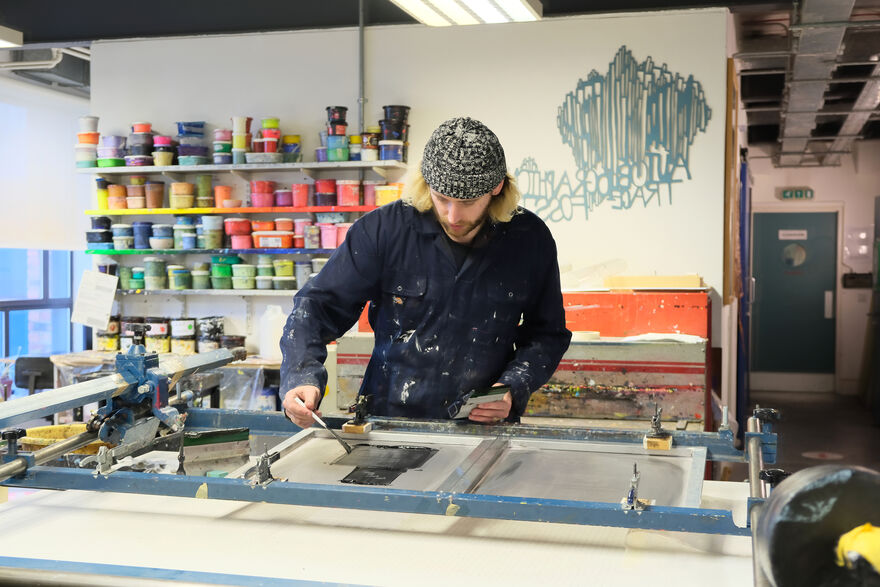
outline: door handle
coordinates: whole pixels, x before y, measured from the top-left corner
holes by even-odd
[[[834,318],[834,292],[831,290],[826,290],[824,293],[824,318],[829,319]]]
[[[753,276],[749,278],[749,296],[750,304],[755,302],[756,292],[756,280]]]

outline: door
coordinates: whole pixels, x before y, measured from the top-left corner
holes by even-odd
[[[835,301],[837,242],[837,212],[798,213],[756,213],[753,217],[753,274],[755,281],[755,296],[752,307],[751,388],[781,391],[833,391],[835,364]]]

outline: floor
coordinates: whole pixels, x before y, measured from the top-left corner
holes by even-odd
[[[776,427],[779,445],[777,464],[765,466],[779,468],[792,473],[815,465],[828,464],[858,465],[880,471],[880,427],[873,425],[870,413],[858,397],[830,393],[751,392],[751,404],[780,410],[782,419]],[[741,480],[747,477],[747,465],[736,464],[731,467],[730,480]]]

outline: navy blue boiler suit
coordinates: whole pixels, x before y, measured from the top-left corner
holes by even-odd
[[[500,382],[510,385],[513,397],[512,420],[523,414],[531,394],[551,377],[572,337],[565,324],[555,242],[545,224],[535,214],[522,209],[510,222],[489,224],[476,239],[464,263],[458,271],[442,230],[432,212],[422,213],[400,201],[366,214],[349,229],[344,244],[337,249],[322,270],[297,293],[282,336],[281,394],[299,385],[313,385],[323,390],[326,384],[326,344],[338,338],[354,324],[367,301],[372,302],[368,314],[376,343],[359,393],[373,395],[369,411],[375,415],[436,419],[449,418],[449,408],[469,392]]]

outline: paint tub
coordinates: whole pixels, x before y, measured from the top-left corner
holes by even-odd
[[[178,136],[203,136],[205,121],[185,121],[183,122],[177,122]]]
[[[315,158],[316,162],[327,162],[327,147],[316,147],[315,150]],[[101,165],[101,159],[99,159],[98,162],[99,168]]]
[[[376,205],[376,197],[375,188],[379,185],[385,185],[384,181],[370,180],[366,180],[362,182],[363,188],[363,205],[368,206],[372,206]]]
[[[236,199],[227,199],[222,202],[222,208],[236,208],[241,207],[243,201]]]
[[[300,287],[304,286],[311,276],[312,270],[310,261],[297,261],[295,264],[295,274],[297,282]]]
[[[78,161],[75,162],[75,168],[93,168],[97,166],[97,161],[93,159],[92,160]]]
[[[252,223],[252,231],[271,231],[275,230],[275,221],[258,220],[254,220]]]
[[[294,233],[290,231],[262,231],[253,233],[254,243],[257,248],[292,248],[293,244],[293,237]]]
[[[145,197],[145,185],[125,185],[126,195],[129,197]]]
[[[232,265],[227,263],[211,263],[211,277],[232,277]]]
[[[333,179],[319,179],[315,181],[315,191],[321,193],[335,193],[337,190],[337,180]]]
[[[103,158],[101,159],[112,158],[124,158],[124,149],[113,147],[97,147],[96,152],[97,158]]]
[[[172,336],[170,340],[170,352],[180,355],[191,355],[196,353],[196,341],[194,336]]]
[[[249,135],[244,133],[236,133],[232,135],[231,144],[232,142],[232,150],[233,154],[236,150],[246,151],[249,147]]]
[[[380,152],[380,160],[392,160],[403,161],[403,141],[397,140],[384,140],[379,142]]]
[[[219,349],[219,342],[208,338],[199,338],[197,341],[197,352],[199,353],[210,352]]]
[[[328,119],[328,121],[345,121],[348,108],[343,106],[328,106],[326,108]]]
[[[349,144],[348,138],[346,136],[332,135],[328,135],[327,143],[326,145],[328,149],[348,148]]]
[[[78,161],[95,160],[97,157],[97,150],[95,146],[91,144],[83,145],[75,145],[75,160]]]
[[[360,155],[360,161],[379,161],[379,153],[378,149],[362,149]]]
[[[240,277],[232,276],[232,289],[238,289],[236,290],[246,289],[248,290],[255,289],[256,285],[255,281],[255,277]]]
[[[173,229],[172,225],[168,224],[153,224],[152,228],[154,237],[173,237]]]
[[[252,120],[252,117],[242,116],[235,116],[231,118],[232,124],[232,133],[249,133]]]
[[[196,187],[195,194],[198,197],[211,197],[212,193],[212,181],[213,177],[210,175],[197,175],[195,183]]]
[[[154,143],[153,142],[153,135],[150,133],[132,133],[128,136],[128,140],[127,140],[129,148],[136,146],[144,146],[144,145],[152,147]]]
[[[273,258],[273,254],[257,254],[257,265],[271,265]]]
[[[303,207],[308,206],[310,188],[310,184],[305,183],[291,184],[292,200],[292,205],[295,207]]]
[[[149,238],[149,248],[155,250],[168,250],[174,248],[174,239],[171,237],[156,237],[154,236]]]
[[[229,235],[249,235],[252,231],[251,221],[245,218],[227,218],[223,221],[226,234]]]
[[[306,249],[315,249],[320,248],[320,237],[321,231],[319,226],[315,225],[309,225],[304,228],[304,244]]]
[[[276,190],[274,193],[274,206],[279,207],[287,207],[292,206],[293,201],[292,192],[289,190]]]
[[[207,156],[187,156],[179,155],[178,160],[179,165],[184,166],[192,166],[208,164],[209,160]]]
[[[221,348],[225,348],[230,349],[240,347],[244,347],[246,337],[238,335],[221,335],[219,340]]]
[[[195,202],[195,206],[199,208],[212,208],[214,204],[214,200],[213,196],[208,196],[206,197],[196,197]]]
[[[231,266],[232,270],[232,277],[252,277],[256,276],[256,266],[251,264],[243,264],[236,264]]]
[[[360,180],[337,180],[337,204],[341,206],[356,206],[360,205]]]
[[[222,202],[231,198],[232,194],[232,186],[226,185],[214,185],[214,191],[215,207],[222,207]]]
[[[250,189],[251,193],[266,193],[273,194],[277,187],[277,183],[275,181],[263,180],[254,180],[250,182]]]
[[[284,276],[277,276],[272,278],[273,286],[274,290],[295,290],[297,285],[297,281],[296,277]]]
[[[131,124],[131,133],[151,133],[152,129],[151,123],[147,122],[136,122]]]
[[[114,135],[103,135],[100,139],[101,147],[110,148],[120,149],[124,149],[126,144],[126,137],[122,136]]]
[[[193,231],[192,233],[184,232],[181,236],[181,244],[180,248],[184,250],[189,250],[197,248],[197,236]]]
[[[79,127],[80,133],[93,133],[97,132],[99,117],[95,116],[81,116],[78,120]]]
[[[326,258],[313,258],[311,261],[312,272],[316,274],[320,272],[323,267],[324,267],[329,260]]]
[[[375,201],[376,205],[381,206],[397,200],[400,198],[399,192],[396,186],[383,185],[381,186],[375,186]]]
[[[149,276],[144,276],[144,290],[158,290],[167,289],[167,276],[156,276],[155,277]]]
[[[96,350],[101,351],[110,352],[118,350],[119,344],[119,335],[105,332],[97,332],[95,336]]]
[[[154,135],[153,140],[153,145],[156,147],[171,147],[173,143],[171,136],[163,135]]]
[[[257,266],[257,277],[264,277],[268,276],[270,277],[275,275],[274,268],[272,264],[261,264]]]
[[[409,106],[401,105],[387,105],[383,107],[385,119],[390,120],[406,122],[410,108]]]
[[[260,138],[278,139],[280,142],[281,136],[281,131],[277,128],[264,128],[259,131]]]
[[[98,188],[96,191],[96,201],[98,209],[102,209],[104,210],[109,209],[109,204],[108,200],[109,196],[108,191],[105,187],[104,189]]]
[[[96,216],[91,218],[91,228],[94,230],[111,230],[111,219],[106,216]]]
[[[139,221],[132,223],[132,227],[134,236],[134,249],[151,249],[149,240],[152,235],[152,222]]]
[[[280,121],[278,117],[265,117],[261,119],[261,124],[262,128],[267,129],[275,129],[279,127]]]
[[[224,220],[222,216],[216,215],[203,215],[201,218],[201,222],[204,230],[222,230],[224,227]]]
[[[298,150],[286,150],[286,149],[282,151],[282,162],[287,163],[296,163],[301,161],[301,152]]]
[[[187,209],[193,207],[195,200],[195,196],[191,195],[175,194],[169,194],[169,203],[171,208],[176,209]]]
[[[144,267],[134,266],[136,267],[132,267],[132,278],[135,279],[143,279],[145,271]]]
[[[208,249],[217,249],[222,248],[224,234],[222,230],[204,230],[202,235],[199,235],[204,239],[203,248]]]
[[[214,153],[212,159],[213,163],[216,165],[229,165],[233,163],[233,155],[230,153]]]
[[[275,228],[273,229],[284,231],[294,231],[294,220],[290,218],[276,218],[274,222]]]
[[[206,338],[217,341],[224,331],[224,318],[221,316],[208,316],[210,317],[198,318],[196,319],[197,333],[197,337],[202,338]]]
[[[228,142],[232,140],[232,129],[213,129],[213,140],[216,142]]]
[[[132,268],[127,266],[120,266],[118,271],[119,281],[119,288],[125,290],[131,289],[130,282],[132,278]],[[108,330],[111,328],[108,324]],[[117,330],[118,328],[118,322],[117,324]]]
[[[143,197],[126,197],[126,205],[128,209],[141,209],[145,208],[146,203],[146,199]]]
[[[327,147],[327,160],[335,162],[344,161],[349,161],[349,150],[346,148],[338,148],[334,149]]]
[[[216,153],[231,154],[232,150],[231,138],[230,141],[213,141],[213,151],[216,155]]]
[[[345,239],[347,233],[352,224],[353,223],[336,223],[337,231],[337,246],[341,246]]]
[[[166,336],[147,336],[145,339],[145,343],[146,351],[152,353],[170,353],[170,339]]]
[[[136,290],[141,290],[145,288],[145,282],[144,278],[138,278],[132,277],[129,281],[129,289]]]
[[[195,184],[188,182],[171,182],[169,190],[169,194],[180,195],[196,195],[196,188]]]
[[[272,261],[272,266],[274,269],[274,275],[279,276],[290,276],[294,275],[294,265],[293,261],[286,259],[276,259]]]
[[[159,257],[146,257],[144,260],[144,277],[164,277],[167,273],[166,264],[165,260]]]
[[[102,242],[100,243],[91,243],[89,246],[91,250],[113,250],[113,246],[112,242],[106,243],[108,242]]]
[[[203,270],[193,270],[191,273],[192,279],[192,283],[193,289],[210,289],[211,285],[210,276],[210,272]]]
[[[263,164],[273,164],[282,163],[284,154],[275,152],[276,153],[246,153],[245,156],[246,163]]]
[[[294,222],[294,231],[296,234],[305,235],[305,228],[313,223],[309,218],[295,218],[293,222]]]
[[[337,203],[337,195],[335,192],[329,193],[325,193],[319,192],[315,194],[315,206],[335,206]]]
[[[300,249],[304,248],[304,236],[301,234],[295,234],[293,240],[294,248]]]
[[[261,290],[269,290],[273,289],[273,276],[256,276],[255,279],[256,289]]]
[[[347,130],[348,124],[343,121],[334,121],[329,123],[327,127],[328,137],[333,136],[344,136],[347,134]]]
[[[251,206],[259,208],[266,208],[273,207],[274,203],[274,193],[251,193]]]
[[[378,150],[378,143],[381,138],[381,127],[377,126],[368,126],[362,134],[362,146],[364,150],[371,150],[373,149]]]
[[[106,229],[94,229],[86,231],[86,242],[90,244],[99,243],[112,243],[113,236],[111,231]]]
[[[162,208],[164,205],[164,184],[157,182],[150,182],[144,186],[145,196],[145,204],[147,208]]]
[[[211,276],[211,284],[213,289],[232,289],[232,276]]]
[[[109,196],[114,197],[124,197],[127,195],[126,186],[118,184],[108,184],[107,188]]]
[[[251,235],[232,235],[230,238],[231,248],[236,249],[249,249],[254,247],[254,243],[253,239]]]
[[[350,145],[349,152],[349,161],[360,161],[361,157],[362,149],[360,144]]]
[[[328,249],[335,248],[337,241],[337,229],[335,224],[325,223],[319,224],[320,230],[321,248]]]
[[[111,224],[111,230],[114,237],[133,236],[133,228],[131,224],[120,224]]]
[[[282,138],[282,144],[301,144],[301,139],[300,135],[284,135]]]
[[[79,144],[84,145],[88,144],[91,145],[97,145],[99,141],[100,136],[98,132],[82,132],[77,134],[78,142]]]
[[[97,166],[102,168],[107,167],[120,167],[125,166],[125,158],[98,158],[97,161]]]
[[[170,319],[170,333],[172,337],[194,337],[195,333],[195,319],[191,318]]]

